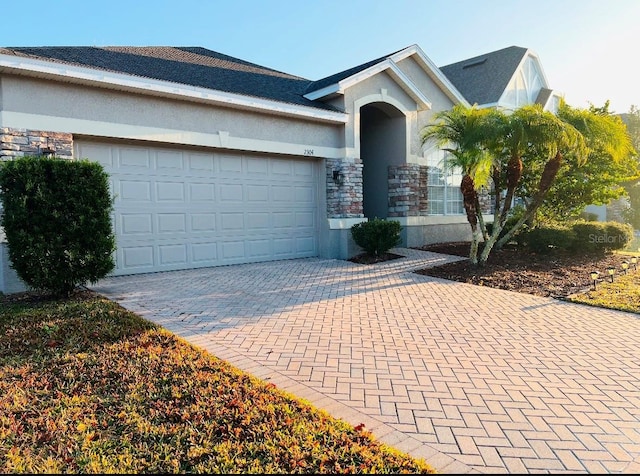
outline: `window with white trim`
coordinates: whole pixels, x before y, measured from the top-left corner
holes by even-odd
[[[459,215],[464,214],[463,200],[460,188],[462,177],[462,171],[458,168],[452,168],[447,166],[447,159],[448,153],[440,149],[433,148],[425,152],[424,158],[424,162],[428,169],[428,213],[431,215]]]

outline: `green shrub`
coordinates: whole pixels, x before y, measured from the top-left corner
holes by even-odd
[[[606,238],[605,225],[601,222],[576,222],[571,227],[576,235],[576,241],[574,245],[574,250],[578,252],[586,252],[590,253],[602,251],[603,249],[601,238]]]
[[[533,252],[542,253],[548,252],[554,249],[571,250],[575,246],[576,238],[575,232],[570,228],[562,226],[545,226],[535,228],[527,232],[524,238],[526,244]]]
[[[624,249],[633,238],[633,230],[630,225],[611,221],[606,222],[575,222],[571,227],[576,233],[576,243],[575,247],[576,251],[591,252],[605,252],[618,249]]]
[[[354,241],[368,254],[372,256],[378,256],[384,253],[401,242],[400,234],[401,226],[399,221],[375,218],[366,222],[362,222],[352,226],[351,231]]]
[[[607,238],[605,245],[605,249],[610,250],[615,250],[624,249],[634,238],[634,229],[630,224],[611,221],[605,222],[605,231]]]
[[[113,255],[115,245],[110,216],[113,204],[108,185],[108,176],[100,164],[86,160],[74,161],[57,158],[24,157],[0,163],[0,197],[4,210],[0,223],[4,228],[8,245],[9,257],[18,276],[31,288],[62,296],[68,295],[79,285],[89,282],[95,282],[108,274],[115,266]]]

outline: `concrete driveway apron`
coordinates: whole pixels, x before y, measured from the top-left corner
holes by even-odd
[[[396,249],[404,258],[374,265],[359,265],[345,261],[314,258],[108,278],[91,288],[256,377],[267,381],[354,425],[363,423],[378,440],[427,461],[442,473],[638,473],[640,467],[640,320],[637,314],[600,309],[546,298],[452,282],[416,274],[411,271],[461,258],[407,249]]]

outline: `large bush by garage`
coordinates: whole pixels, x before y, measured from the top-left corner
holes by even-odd
[[[96,282],[114,269],[115,238],[112,229],[110,216],[113,204],[108,185],[108,176],[100,164],[86,160],[74,161],[58,158],[23,157],[0,163],[0,197],[3,207],[1,223],[5,231],[10,259],[17,274],[30,288],[58,295],[68,295],[79,285]]]

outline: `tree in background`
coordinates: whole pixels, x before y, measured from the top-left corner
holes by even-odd
[[[623,213],[625,221],[630,224],[636,229],[640,229],[640,180],[634,180],[624,184],[625,190],[628,196],[629,206]],[[629,113],[622,115],[622,119],[626,125],[634,147],[637,152],[640,151],[640,110],[637,106],[631,105]]]
[[[564,220],[577,218],[586,206],[606,204],[627,194],[624,185],[640,178],[640,169],[632,141],[625,125],[620,117],[609,112],[609,102],[599,108],[592,105],[587,109],[578,109],[561,102],[557,115],[561,119],[575,127],[585,139],[589,152],[586,162],[572,151],[565,154],[564,162],[545,200],[534,219],[541,220]],[[518,192],[520,196],[531,196],[533,174],[524,180]]]

